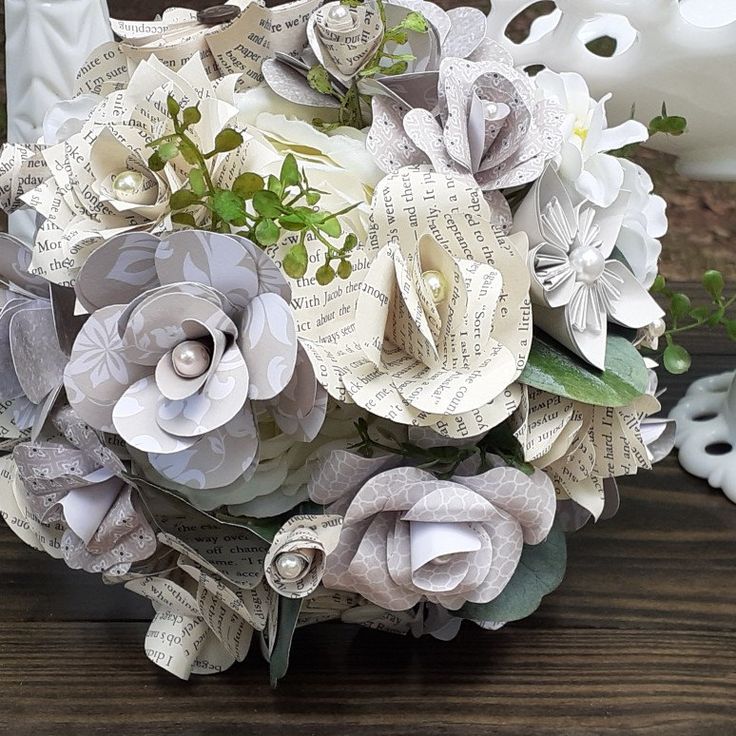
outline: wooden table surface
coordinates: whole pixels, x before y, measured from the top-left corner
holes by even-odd
[[[260,736],[340,736],[416,734],[418,728],[433,736],[656,734],[695,736],[736,734],[736,506],[702,482],[687,476],[672,458],[652,472],[621,482],[622,509],[614,519],[570,537],[568,574],[561,588],[528,620],[491,634],[468,624],[453,643],[403,638],[342,625],[324,624],[296,632],[290,673],[275,692],[269,688],[266,667],[257,652],[226,674],[181,682],[151,664],[142,652],[149,613],[148,604],[121,589],[106,587],[94,576],[75,571],[21,544],[5,526],[0,531],[0,734],[11,736],[169,736],[222,736],[235,731]],[[704,334],[689,344],[697,351],[695,371],[686,379],[670,379],[669,406],[694,376],[730,369],[736,349],[724,340]]]

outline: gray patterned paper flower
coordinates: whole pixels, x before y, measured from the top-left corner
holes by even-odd
[[[52,416],[52,422],[62,435],[16,446],[13,453],[20,477],[27,494],[26,500],[29,510],[45,525],[61,523],[65,528],[60,541],[62,555],[70,568],[118,576],[127,574],[132,564],[149,558],[156,549],[156,536],[144,515],[135,489],[123,479],[123,466],[113,452],[102,443],[96,433],[76,416],[71,408],[65,406]]]
[[[27,272],[32,254],[20,241],[2,233],[0,242],[0,438],[14,440],[24,437],[35,424],[40,427],[61,385],[66,358],[59,343],[54,307],[48,282]]]
[[[319,473],[314,476],[310,495],[314,501],[328,505],[327,512],[345,516],[338,546],[328,558],[323,580],[325,587],[356,592],[378,606],[394,611],[403,611],[424,600],[455,610],[467,602],[488,603],[502,592],[518,566],[523,544],[538,544],[547,537],[555,515],[555,491],[549,478],[539,470],[531,477],[511,467],[498,467],[476,476],[456,476],[444,481],[419,468],[393,467],[395,457],[366,459],[344,451],[330,455]]]
[[[475,181],[484,192],[497,213],[498,223],[507,228],[511,225],[510,209],[500,190],[532,182],[540,176],[547,162],[558,153],[562,143],[560,128],[562,111],[555,103],[538,99],[533,79],[514,67],[511,57],[499,46],[487,41],[470,59],[445,58],[440,67],[436,96],[420,104],[414,100],[410,103],[401,102],[396,94],[374,96],[373,101],[374,119],[366,145],[384,171],[391,172],[405,166],[430,163],[437,172],[460,175]]]
[[[258,461],[259,442],[253,402],[266,402],[277,423],[289,423],[296,440],[310,439],[319,431],[325,410],[309,361],[302,359],[291,308],[289,287],[275,263],[252,243],[239,237],[195,231],[181,231],[162,240],[147,234],[124,235],[107,242],[86,261],[76,284],[78,298],[92,313],[75,342],[64,380],[69,400],[81,417],[97,430],[117,433],[134,449],[147,454],[150,464],[164,477],[191,488],[219,488],[253,472]]]

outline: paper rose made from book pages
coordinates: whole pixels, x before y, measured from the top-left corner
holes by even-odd
[[[411,109],[393,96],[376,95],[373,99],[374,120],[368,138],[367,147],[383,170],[389,173],[407,165],[431,164],[435,171],[463,176],[477,183],[491,203],[496,223],[507,229],[511,224],[511,210],[500,190],[525,184],[538,178],[549,160],[558,154],[562,141],[560,127],[561,111],[555,103],[538,99],[534,80],[515,68],[510,56],[498,46],[488,42],[482,46],[483,62],[451,58],[443,60],[440,68],[436,97]]]
[[[513,384],[523,370],[531,345],[531,318],[525,236],[504,237],[491,226],[489,207],[478,188],[454,177],[409,167],[386,178],[377,188],[372,209],[368,253],[372,260],[363,275],[354,307],[344,309],[318,340],[303,334],[303,343],[317,367],[321,382],[339,401],[352,401],[375,415],[405,425],[430,426],[443,435],[464,437],[481,434],[505,419],[517,405],[518,388]]]
[[[594,406],[529,387],[524,387],[522,401],[512,421],[526,461],[547,473],[553,482],[560,500],[571,500],[583,508],[596,520],[601,517],[606,501],[604,482],[615,477],[636,474],[639,469],[651,469],[652,465],[668,454],[674,443],[673,432],[667,419],[646,421],[660,410],[660,404],[653,394],[646,393],[625,406],[613,407]]]
[[[71,568],[117,576],[126,574],[133,563],[148,559],[156,549],[155,533],[146,519],[135,489],[123,479],[124,467],[115,454],[101,442],[96,433],[79,419],[70,407],[64,407],[51,415],[52,424],[63,434],[17,445],[13,453],[20,480],[25,488],[27,509],[43,524],[60,524],[64,529],[59,546],[67,565]]]
[[[333,552],[338,543],[342,521],[341,516],[307,516],[297,515],[290,518],[275,535],[264,562],[266,578],[269,584],[279,595],[289,598],[303,598],[315,591],[321,580],[325,569],[327,556]]]
[[[532,276],[532,296],[535,302],[534,323],[585,360],[601,370],[605,368],[606,347],[609,321],[628,328],[642,328],[663,317],[664,313],[641,283],[632,273],[615,250],[621,230],[626,204],[625,197],[618,198],[615,205],[603,211],[584,201],[575,206],[567,190],[554,170],[550,166],[522,203],[514,218],[514,232],[525,232],[530,242],[529,265]]]
[[[385,52],[397,57],[410,55],[412,59],[406,59],[408,75],[438,68],[440,56],[440,34],[433,21],[439,22],[448,35],[450,22],[444,12],[432,4],[417,0],[404,0],[384,3],[385,23],[386,28],[398,27],[411,11],[428,11],[429,32],[421,33],[409,28],[402,29],[406,39],[402,44],[393,39],[387,39],[384,46],[384,22],[377,4],[370,0],[352,7],[337,0],[325,4],[313,13],[307,25],[308,45],[299,58],[280,53],[263,62],[262,71],[265,81],[275,93],[288,101],[317,108],[340,108],[340,98],[348,94],[354,82],[362,80],[361,73],[370,65],[382,60],[375,58],[382,45]],[[321,66],[327,74],[327,91],[315,90],[306,78],[315,65]],[[384,58],[382,65],[387,67],[388,63]]]
[[[222,82],[216,88],[208,79],[198,55],[175,73],[154,57],[139,64],[127,87],[100,98],[80,130],[56,145],[43,145],[27,180],[36,185],[9,208],[24,203],[45,218],[35,238],[32,269],[53,283],[71,285],[88,254],[103,241],[122,232],[143,230],[158,232],[170,231],[170,194],[184,187],[190,167],[180,155],[168,162],[158,173],[149,168],[150,142],[173,132],[173,123],[167,111],[167,96],[198,106],[203,120],[189,132],[202,151],[213,148],[215,134],[224,128],[238,112],[234,104],[234,84]],[[227,155],[219,155],[210,161],[212,179],[227,188],[236,175]]]
[[[236,661],[243,661],[248,654],[254,633],[265,631],[270,623],[274,628],[276,596],[263,580],[263,563],[267,544],[244,530],[215,523],[193,514],[180,520],[161,520],[171,531],[158,533],[159,543],[179,554],[174,568],[133,577],[124,587],[153,601],[156,614],[146,635],[145,652],[152,662],[186,681],[192,674],[214,674],[226,670]],[[273,648],[273,635],[267,642],[267,651]]]
[[[294,440],[311,440],[320,429],[327,406],[310,365],[298,346],[288,285],[276,264],[250,241],[234,236],[187,230],[161,240],[149,234],[125,234],[106,242],[88,258],[75,285],[79,301],[92,313],[75,342],[65,374],[65,385],[71,405],[95,429],[119,434],[131,448],[147,454],[148,462],[164,477],[191,488],[219,488],[256,471],[259,443],[255,412],[263,408],[272,412],[277,423],[291,424]]]
[[[355,591],[376,605],[395,611],[407,610],[424,599],[455,611],[466,602],[486,603],[498,596],[507,585],[519,562],[523,544],[538,544],[546,539],[555,516],[555,492],[551,480],[540,470],[529,476],[511,467],[497,467],[477,475],[457,476],[441,481],[427,471],[412,467],[390,468],[394,458],[384,460],[389,469],[376,473],[383,463],[381,458],[367,459],[348,452],[336,452],[326,458],[324,466],[313,476],[311,498],[326,506],[327,513],[344,515],[338,546],[328,558],[323,580],[326,588]]]
[[[28,435],[34,424],[38,430],[61,388],[63,372],[67,359],[60,345],[57,330],[57,312],[59,305],[53,303],[48,282],[28,273],[31,253],[20,241],[6,234],[0,234],[0,403],[0,439],[15,440]],[[65,326],[71,328],[71,321]]]

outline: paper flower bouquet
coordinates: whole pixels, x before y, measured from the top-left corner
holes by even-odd
[[[603,101],[592,100],[582,77],[545,70],[530,77],[489,36],[486,16],[470,7],[446,11],[424,0],[301,0],[275,9],[238,1],[199,13],[174,8],[153,24],[113,23],[120,40],[97,49],[77,77],[77,96],[48,111],[42,140],[32,146],[6,145],[0,155],[0,203],[9,212],[24,206],[39,214],[35,241],[0,240],[0,429],[3,439],[0,509],[13,530],[28,544],[152,600],[155,614],[144,645],[148,658],[181,678],[225,670],[260,645],[275,681],[284,675],[295,628],[330,620],[450,640],[465,619],[489,630],[530,615],[563,578],[566,533],[617,511],[616,478],[648,468],[670,450],[672,426],[657,418],[656,377],[638,347],[654,347],[665,330],[662,311],[650,294],[666,227],[665,208],[644,171],[620,152],[649,135],[638,122],[608,128]]]

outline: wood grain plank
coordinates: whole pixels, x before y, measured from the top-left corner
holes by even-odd
[[[14,736],[64,734],[144,736],[219,736],[233,729],[262,736],[285,734],[296,736],[360,734],[408,735],[423,727],[428,734],[467,736],[522,734],[526,736],[611,734],[725,735],[735,733],[736,703],[731,696],[736,683],[736,634],[677,631],[506,630],[490,636],[479,630],[468,630],[453,644],[407,639],[327,624],[298,633],[290,675],[275,692],[268,689],[265,665],[255,657],[224,675],[181,684],[141,658],[141,624],[71,624],[43,623],[0,630],[0,690],[6,734]]]

